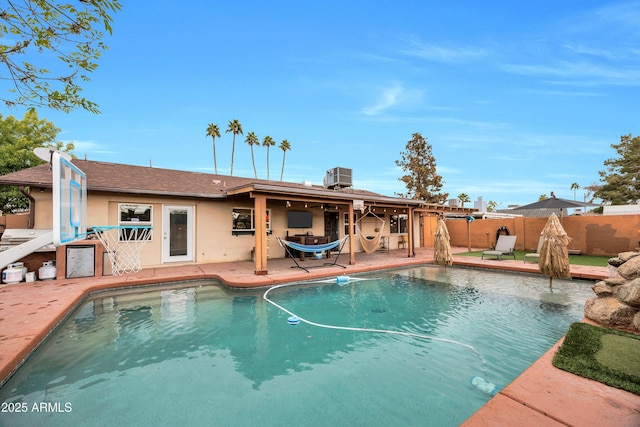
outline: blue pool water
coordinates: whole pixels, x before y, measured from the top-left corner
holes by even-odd
[[[592,295],[589,282],[555,280],[553,293],[548,290],[548,279],[535,276],[486,272],[475,269],[424,267],[354,276],[348,283],[337,283],[335,279],[273,289],[264,299],[265,290],[235,291],[216,284],[190,283],[167,287],[97,295],[80,306],[43,344],[0,390],[1,426],[213,425],[228,426],[265,425],[402,425],[457,426],[491,398],[479,383],[503,388],[562,337],[571,323],[582,319],[584,302]],[[323,325],[408,333],[405,335],[311,326],[307,321]],[[288,324],[292,313],[305,320],[295,325]]]

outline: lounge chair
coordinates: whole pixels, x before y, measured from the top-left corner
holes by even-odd
[[[484,251],[480,259],[484,259],[484,256],[493,256],[497,258],[495,259],[501,260],[503,256],[511,256],[515,259],[514,249],[517,236],[500,235],[496,244],[494,250],[488,251]]]
[[[543,244],[544,238],[541,236],[538,243],[537,249],[535,253],[526,253],[524,256],[524,263],[525,263],[529,260],[537,262],[539,259],[541,249]]]

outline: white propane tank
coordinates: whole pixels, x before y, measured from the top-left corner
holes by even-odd
[[[54,261],[45,261],[42,267],[39,268],[38,272],[38,276],[39,280],[52,280],[57,278],[57,272]]]
[[[23,272],[22,268],[18,267],[17,268],[14,264],[10,264],[6,269],[2,271],[2,282],[6,284],[14,284],[19,283],[22,279]]]
[[[24,263],[22,262],[17,262],[13,264],[13,266],[20,269],[22,273],[22,275],[20,281],[24,280],[26,277],[26,273],[28,272],[28,268],[24,266]]]

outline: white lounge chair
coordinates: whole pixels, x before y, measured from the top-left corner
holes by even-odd
[[[540,256],[540,252],[543,244],[544,239],[542,236],[539,238],[539,242],[535,253],[526,253],[524,256],[524,263],[525,263],[529,260],[533,261],[538,262]]]
[[[484,259],[484,256],[493,256],[497,258],[495,259],[501,260],[503,256],[511,256],[515,259],[514,249],[517,236],[500,235],[496,244],[494,250],[488,251],[484,251],[480,259]]]

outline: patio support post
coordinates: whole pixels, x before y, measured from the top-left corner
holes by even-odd
[[[348,226],[349,240],[349,253],[350,257],[349,264],[354,265],[356,264],[355,259],[355,249],[354,228],[355,224],[354,223],[354,214],[353,201],[348,204],[348,214],[349,222],[348,220],[349,228]]]
[[[267,264],[267,221],[266,196],[262,195],[256,195],[254,200],[255,224],[255,242],[255,275],[265,275],[268,273]]]
[[[415,256],[414,247],[414,240],[415,242],[414,233],[414,213],[413,209],[409,207],[408,209],[407,224],[407,228],[408,228],[407,232],[408,236],[407,247],[408,252],[406,256],[411,257]]]

